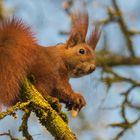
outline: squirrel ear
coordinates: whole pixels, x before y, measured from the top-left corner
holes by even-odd
[[[72,47],[82,42],[84,42],[84,40],[81,32],[76,32],[78,33],[71,34],[67,42],[67,47]]]
[[[81,12],[83,11],[81,11],[73,13],[69,16],[71,17],[72,27],[70,34],[70,36],[67,42],[67,44],[70,48],[71,47],[79,43],[85,42],[85,38],[87,33],[88,25],[88,13],[85,11]]]
[[[90,36],[87,42],[89,46],[90,45],[93,49],[94,51],[95,49],[97,44],[100,38],[101,32],[101,26],[99,25],[95,25],[95,27]]]

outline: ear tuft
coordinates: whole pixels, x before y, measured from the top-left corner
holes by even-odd
[[[88,14],[85,10],[84,12],[76,12],[72,14],[71,13],[72,27],[70,34],[70,36],[67,42],[68,46],[73,46],[79,43],[85,42],[85,40],[88,28]]]
[[[97,44],[100,38],[101,32],[101,25],[95,25],[95,26],[92,32],[91,33],[91,34],[87,42],[91,47],[95,50]]]

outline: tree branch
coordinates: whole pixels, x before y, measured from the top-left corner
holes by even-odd
[[[26,78],[23,87],[22,99],[25,100],[30,100],[31,102],[29,106],[30,110],[34,112],[40,121],[41,124],[54,136],[56,140],[77,140],[76,136],[71,131],[67,125],[58,114],[55,110],[53,110],[49,103],[45,100],[42,96],[35,88]]]
[[[28,106],[24,111],[25,112],[22,118],[22,123],[20,127],[19,126],[19,131],[22,131],[23,136],[28,140],[33,140],[32,136],[29,134],[28,129],[28,124],[27,126],[28,120],[29,119],[31,112],[29,108],[28,110]]]
[[[127,66],[136,65],[140,65],[140,57],[127,57],[116,54],[111,53],[113,54],[108,53],[104,54],[103,54],[100,52],[97,53],[97,59],[96,57],[97,61],[97,66],[101,66],[105,65],[110,66]]]
[[[23,120],[21,125],[19,129],[19,131],[22,131],[23,135],[26,139],[31,140],[33,139],[31,135],[29,134],[28,129],[27,122],[30,115],[31,111],[34,112],[40,121],[41,124],[54,136],[56,140],[77,140],[76,136],[75,135],[70,129],[67,124],[67,120],[67,119],[64,113],[60,112],[60,106],[57,101],[50,100],[50,97],[46,97],[49,101],[54,107],[57,110],[55,111],[48,102],[35,88],[31,83],[29,80],[25,79],[23,86],[23,89],[21,95],[21,100],[24,102],[18,102],[15,106],[11,107],[5,112],[1,112],[0,115],[0,119],[2,119],[8,115],[15,115],[15,111],[22,109],[25,113],[23,116],[22,120]],[[4,133],[0,135],[1,136],[5,135],[12,136],[8,133]],[[55,101],[57,104],[54,106]],[[59,111],[59,114],[56,112],[57,111]]]
[[[30,101],[26,101],[28,102],[22,102],[24,103],[19,102],[15,105],[9,108],[8,108],[6,112],[0,112],[0,120],[9,115],[14,115],[15,117],[15,112],[20,109],[22,109],[29,105]]]

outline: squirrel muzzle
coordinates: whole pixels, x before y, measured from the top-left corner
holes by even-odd
[[[75,77],[79,77],[92,73],[94,70],[95,72],[96,66],[95,64],[84,63],[82,63],[76,66],[75,67],[72,71],[70,75],[72,75],[70,76],[74,78]]]

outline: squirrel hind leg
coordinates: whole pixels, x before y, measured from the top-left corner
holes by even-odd
[[[24,63],[22,67],[22,63],[18,62],[17,58],[16,57],[16,56],[9,57],[11,56],[6,57],[6,56],[2,55],[2,57],[0,57],[0,100],[1,104],[3,104],[5,106],[9,106],[13,105],[13,104],[18,97],[20,89],[23,79],[26,75],[25,64],[24,66]],[[14,60],[15,59],[17,60]]]
[[[19,93],[20,89],[20,85],[18,79],[23,79],[21,78],[16,79],[16,77],[13,77],[17,75],[13,74],[12,76],[12,73],[9,73],[8,76],[10,76],[5,78],[7,79],[1,78],[0,77],[0,81],[2,81],[1,85],[0,86],[0,90],[1,88],[0,93],[0,106],[2,105],[6,106],[10,106],[13,105],[18,98]]]

